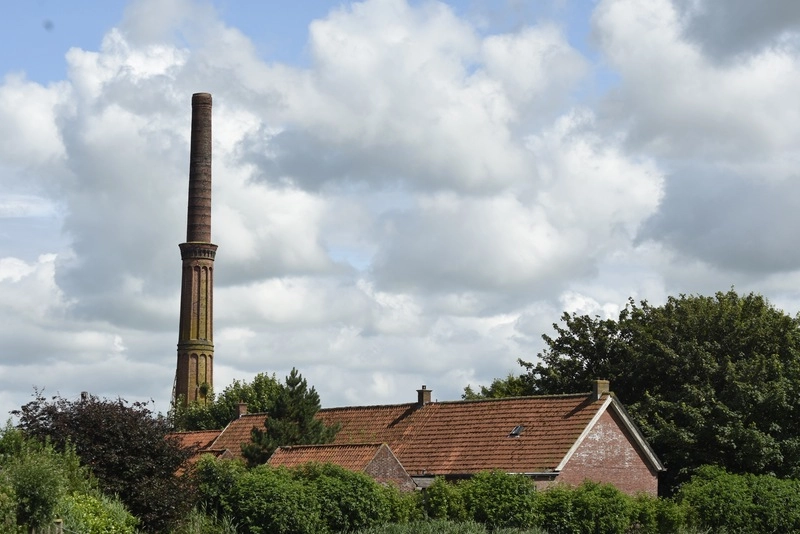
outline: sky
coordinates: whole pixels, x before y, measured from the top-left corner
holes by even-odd
[[[283,379],[294,366],[317,389],[324,407],[413,402],[422,383],[441,401],[520,370],[516,359],[534,361],[563,312],[615,317],[630,297],[657,305],[672,295],[757,292],[792,316],[800,307],[800,98],[800,4],[794,0],[515,0],[439,2],[422,0],[321,1],[143,0],[7,2],[0,24],[0,365],[0,411],[6,413],[31,400],[35,390],[74,399],[84,390],[101,397],[151,401],[156,411],[168,411],[175,371],[181,262],[178,244],[185,240],[191,94],[208,91],[214,98],[212,242],[220,246],[215,260],[215,390],[265,372]]]

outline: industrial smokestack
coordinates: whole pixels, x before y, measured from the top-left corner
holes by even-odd
[[[187,227],[187,242],[211,242],[211,201],[212,137],[212,96],[208,93],[196,93],[192,97],[191,145],[190,150],[189,195]]]
[[[211,199],[212,131],[211,126],[212,96],[207,93],[197,93],[192,96],[192,108],[187,231],[187,242],[180,245],[183,266],[177,364],[173,398],[176,403],[205,402],[213,387],[213,362],[214,356],[213,333],[213,280],[214,262],[217,246],[211,243]]]

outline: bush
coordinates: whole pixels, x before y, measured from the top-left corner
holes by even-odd
[[[59,503],[57,509],[58,516],[64,520],[64,528],[69,532],[79,532],[83,534],[134,534],[137,521],[125,508],[119,500],[106,497],[86,494],[75,494],[64,497]]]
[[[194,505],[195,489],[189,479],[174,475],[195,452],[195,448],[182,446],[179,440],[166,437],[171,428],[165,418],[152,412],[146,403],[137,402],[129,404],[122,399],[112,400],[99,399],[93,396],[77,401],[54,397],[48,401],[36,390],[34,400],[12,413],[20,417],[19,427],[25,436],[51,442],[59,452],[74,448],[82,465],[90,466],[101,490],[108,495],[117,495],[131,512],[140,520],[140,529],[150,532],[166,532],[169,526],[184,517]]]
[[[63,476],[62,470],[52,455],[32,452],[27,452],[16,457],[6,464],[4,471],[12,487],[16,500],[16,509],[15,513],[17,522],[32,528],[38,528],[51,522],[55,517],[55,508],[59,501],[66,492],[66,482]]]
[[[574,488],[559,484],[537,493],[536,505],[539,516],[540,524],[550,534],[581,534],[577,524],[574,500]]]
[[[320,506],[321,518],[331,532],[347,532],[383,523],[389,519],[388,504],[379,489],[379,484],[366,474],[354,472],[332,464],[309,463],[292,470],[293,475],[305,484],[314,494]]]
[[[762,533],[800,532],[800,481],[792,480],[780,480],[767,475],[733,475],[718,467],[703,466],[696,473],[679,491],[677,498],[688,507],[688,519],[692,526],[731,533],[757,532]]]
[[[447,519],[455,521],[464,521],[467,517],[467,513],[462,492],[462,486],[446,482],[443,478],[436,478],[432,484],[424,490],[422,505],[427,516],[433,519]]]
[[[574,490],[573,498],[574,508],[574,515],[579,531],[597,534],[623,534],[628,531],[631,521],[631,516],[634,510],[630,497],[622,493],[615,487],[609,484],[599,484],[594,482],[586,481]]]
[[[320,506],[314,494],[300,481],[295,479],[288,470],[281,468],[275,469],[263,464],[243,474],[236,482],[229,500],[223,504],[231,509],[235,518],[245,533],[250,534],[315,534],[328,531],[320,515]]]
[[[389,513],[388,521],[392,523],[401,524],[423,519],[424,516],[421,505],[421,500],[422,492],[403,492],[396,486],[392,484],[378,486],[385,502]]]
[[[231,514],[230,497],[238,481],[247,472],[243,462],[236,460],[215,459],[210,453],[201,457],[195,465],[193,475],[196,481],[201,502],[206,512],[218,517],[222,517]]]
[[[461,484],[461,489],[466,509],[468,513],[475,521],[486,524],[491,530],[500,527],[510,527],[525,528],[537,525],[535,486],[532,481],[524,476],[508,474],[500,471],[494,470],[479,473]]]
[[[643,494],[635,497],[632,503],[633,509],[631,531],[637,534],[672,534],[684,528],[686,523],[686,511],[684,506],[678,504],[671,499],[653,497]]]
[[[0,471],[0,532],[12,532],[17,524],[16,515],[16,494],[10,480]],[[2,470],[1,465],[0,470]]]

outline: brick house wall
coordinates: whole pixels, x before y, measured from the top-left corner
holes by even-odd
[[[658,479],[657,472],[652,470],[633,444],[617,415],[610,410],[606,410],[561,471],[555,482],[573,485],[579,485],[585,480],[601,481],[612,484],[625,493],[633,495],[640,493],[657,496],[658,490]]]
[[[395,485],[400,489],[404,491],[410,491],[414,490],[416,486],[413,480],[405,470],[389,447],[384,445],[378,451],[373,459],[363,471],[380,483],[391,483]]]

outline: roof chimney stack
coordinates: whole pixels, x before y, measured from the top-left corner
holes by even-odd
[[[239,402],[237,406],[238,406],[238,417],[242,417],[248,413],[248,407],[247,403],[243,402]]]
[[[607,380],[602,380],[598,379],[593,381],[593,389],[592,393],[595,400],[599,400],[602,396],[610,392],[610,382]]]
[[[432,390],[427,389],[425,385],[421,385],[421,389],[417,390],[418,396],[418,400],[417,405],[422,406],[431,402],[431,396]]]

